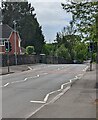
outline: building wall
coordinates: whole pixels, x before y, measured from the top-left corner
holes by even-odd
[[[0,46],[0,53],[4,54],[5,52],[5,46]]]
[[[12,51],[8,53],[11,55],[11,54],[15,54],[15,33],[16,35],[16,53],[19,54],[20,54],[20,45],[19,47],[20,42],[19,44],[20,40],[18,39],[20,39],[18,35],[18,34],[13,32],[10,37],[10,40],[9,40],[11,44],[12,48]],[[6,54],[5,47],[6,46],[0,46],[0,53]]]
[[[16,34],[16,53],[19,54],[20,54],[20,49],[19,42],[19,38],[18,34],[14,33],[15,32],[13,32],[10,38],[10,42],[12,47],[12,51],[8,54],[15,54],[15,34]]]

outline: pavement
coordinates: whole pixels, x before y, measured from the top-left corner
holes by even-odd
[[[94,118],[95,120],[96,116],[96,68],[94,64],[93,66],[93,71],[88,71],[84,74],[82,78],[76,81],[67,92],[65,90],[65,93],[61,94],[61,96],[47,103],[42,106],[32,114],[30,118]]]
[[[14,66],[16,65],[12,66],[9,66],[10,72],[8,74],[8,67],[0,67],[0,75],[4,75],[14,73],[26,71],[30,70],[29,66],[31,65],[20,65]]]

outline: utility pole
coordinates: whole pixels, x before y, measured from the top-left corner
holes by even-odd
[[[14,41],[15,45],[14,43],[15,47],[15,65],[17,65],[17,47],[16,34],[16,21],[15,20],[13,21],[14,25]]]

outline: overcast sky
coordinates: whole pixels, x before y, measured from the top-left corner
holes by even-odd
[[[42,27],[42,30],[45,37],[45,40],[48,42],[53,42],[54,38],[55,40],[56,33],[62,30],[64,26],[68,25],[71,18],[71,15],[70,14],[66,14],[66,13],[62,8],[60,0],[57,0],[60,2],[56,2],[58,1],[56,0],[55,1],[54,3],[53,0],[48,0],[50,1],[45,2],[41,0],[36,0],[38,1],[34,0],[35,1],[31,0],[28,0],[32,5],[35,9],[35,10],[37,17],[38,21]]]
[[[42,30],[45,37],[45,41],[49,42],[53,42],[54,41],[56,37],[56,33],[61,31],[63,28],[64,27],[68,25],[71,18],[71,14],[68,13],[68,14],[62,9],[61,2],[64,3],[66,3],[66,0],[28,0],[32,5],[35,9],[35,12],[39,23],[42,27]]]

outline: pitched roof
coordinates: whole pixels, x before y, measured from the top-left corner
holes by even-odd
[[[0,37],[3,38],[9,38],[11,34],[11,32],[15,31],[11,28],[11,27],[6,24],[1,24],[0,26],[0,30],[2,34]]]

